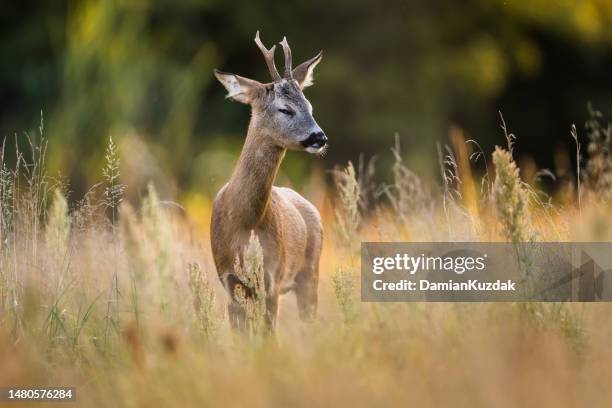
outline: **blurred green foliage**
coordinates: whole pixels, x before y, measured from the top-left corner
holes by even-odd
[[[566,139],[570,124],[584,121],[586,101],[593,100],[600,109],[610,112],[612,103],[610,92],[612,60],[612,3],[608,0],[471,0],[460,2],[452,0],[418,1],[414,0],[260,1],[183,0],[108,0],[52,1],[23,0],[0,5],[0,135],[7,136],[36,127],[42,109],[51,151],[51,168],[67,175],[78,193],[99,178],[105,144],[110,134],[119,141],[124,157],[126,182],[144,189],[147,179],[155,179],[169,190],[195,189],[211,194],[228,176],[245,134],[249,108],[224,100],[222,87],[213,81],[212,69],[216,67],[268,82],[266,67],[252,39],[259,28],[264,42],[269,45],[287,35],[297,63],[324,49],[324,62],[317,68],[315,85],[306,92],[314,106],[315,116],[332,141],[325,165],[354,158],[362,151],[370,155],[389,152],[394,132],[399,132],[412,168],[433,169],[434,142],[445,139],[449,125],[456,122],[487,147],[499,141],[497,110],[502,110],[519,137],[519,146],[548,165],[542,146]],[[292,154],[283,169],[297,183],[308,173],[309,167],[322,164],[302,154]]]

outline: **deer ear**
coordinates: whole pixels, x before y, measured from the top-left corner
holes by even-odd
[[[226,97],[245,104],[250,104],[257,96],[260,89],[263,89],[263,86],[260,82],[233,74],[223,72],[216,69],[214,71],[215,76],[226,89],[228,93]]]
[[[313,73],[314,69],[321,60],[322,58],[322,50],[316,56],[311,59],[306,61],[295,68],[292,72],[292,76],[298,83],[301,89],[303,89],[313,84]]]

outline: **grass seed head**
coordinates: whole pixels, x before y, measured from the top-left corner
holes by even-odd
[[[519,174],[519,170],[514,161],[510,152],[497,146],[493,154],[493,163],[495,167],[495,178],[492,189],[492,195],[498,218],[502,225],[504,234],[509,241],[514,242],[526,242],[532,240],[533,236],[531,225],[531,219],[529,207],[529,198],[528,193],[521,180]]]

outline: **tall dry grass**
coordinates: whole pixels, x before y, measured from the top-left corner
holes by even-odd
[[[508,148],[496,150],[491,157],[472,153],[456,132],[452,148],[440,146],[440,185],[427,185],[403,161],[398,140],[391,153],[394,161],[391,184],[372,188],[372,177],[363,177],[350,165],[336,172],[337,189],[326,189],[320,207],[325,218],[326,237],[321,266],[319,319],[308,325],[300,324],[292,296],[283,297],[275,341],[261,335],[264,310],[256,297],[248,300],[250,335],[231,334],[225,309],[227,296],[219,282],[211,260],[207,234],[184,210],[161,199],[151,183],[139,208],[122,201],[119,153],[110,141],[101,183],[70,207],[66,198],[67,187],[47,176],[44,165],[45,138],[32,138],[32,154],[18,153],[15,166],[9,167],[4,151],[0,165],[0,386],[77,386],[77,406],[126,407],[163,406],[412,406],[609,406],[612,367],[610,306],[603,304],[450,304],[434,303],[376,304],[359,302],[359,241],[439,241],[612,240],[611,204],[605,193],[606,184],[592,183],[588,164],[596,155],[583,157],[589,176],[579,212],[577,198],[551,209],[544,195],[525,182],[511,153],[515,138],[506,133]],[[240,266],[245,279],[261,290],[263,277],[261,250],[254,237]],[[479,157],[493,163],[481,180],[465,180],[479,169]]]

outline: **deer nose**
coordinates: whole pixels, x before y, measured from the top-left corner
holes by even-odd
[[[310,147],[314,147],[318,148],[322,147],[326,145],[328,139],[324,132],[320,131],[318,132],[314,132],[310,134],[307,140],[309,142],[308,146]]]
[[[300,142],[302,146],[306,149],[312,148],[313,149],[320,149],[324,147],[327,143],[327,137],[323,132],[319,130],[320,131],[313,132],[305,139]]]

